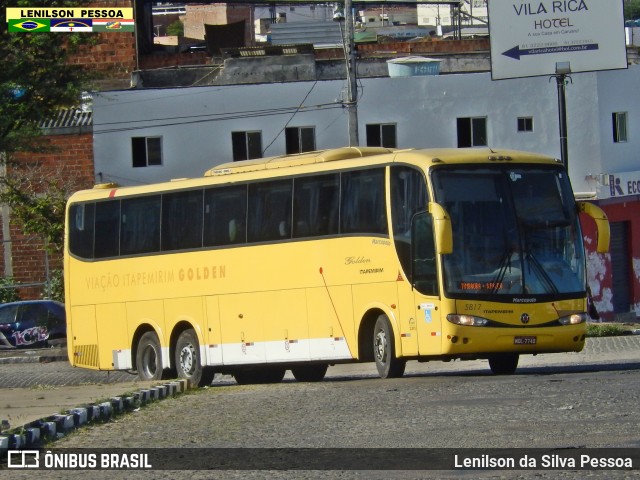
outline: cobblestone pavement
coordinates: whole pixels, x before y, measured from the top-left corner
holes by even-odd
[[[137,376],[127,372],[118,372],[98,371],[71,367],[66,359],[66,350],[53,350],[9,351],[0,351],[0,388],[26,388],[42,386],[57,386],[88,385],[93,383],[112,384],[135,381]],[[584,351],[577,353],[546,354],[538,356],[525,355],[520,358],[519,369],[542,368],[552,365],[561,365],[581,369],[588,369],[594,366],[605,368],[608,363],[640,361],[640,335],[616,336],[618,337],[589,338]],[[407,363],[407,374],[428,372],[435,373],[488,371],[487,361],[477,361],[431,362],[423,364],[412,362]],[[343,375],[346,370],[349,374],[376,376],[375,367],[371,364],[357,364],[353,365],[338,365],[329,369],[328,377]],[[229,381],[229,377],[217,377],[216,383]]]
[[[404,447],[464,449],[468,447],[525,448],[640,447],[638,396],[640,389],[640,336],[589,339],[584,352],[523,357],[516,376],[492,376],[485,361],[418,364],[410,361],[405,378],[383,380],[376,378],[373,364],[331,366],[326,381],[311,384],[299,383],[287,378],[282,384],[237,386],[229,377],[217,377],[212,387],[156,403],[104,425],[85,428],[55,443],[58,448],[119,448],[322,447],[355,448],[373,447],[396,448]],[[135,478],[173,479],[188,475],[192,479],[210,478],[235,479],[243,478],[364,479],[472,478],[515,479],[640,478],[639,471],[431,471],[356,471],[308,470],[302,471],[155,471],[149,472],[91,471],[89,478],[106,479]],[[38,472],[42,478],[79,478],[87,476],[87,471]],[[11,471],[11,478],[32,478],[28,475]],[[19,371],[26,366],[13,365]]]

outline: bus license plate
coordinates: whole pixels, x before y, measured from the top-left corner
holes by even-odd
[[[537,336],[517,336],[515,337],[514,338],[514,344],[517,345],[535,345],[537,340]]]

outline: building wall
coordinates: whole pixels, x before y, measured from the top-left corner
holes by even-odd
[[[183,18],[184,28],[184,36],[189,38],[205,40],[205,24],[214,25],[223,25],[238,22],[243,20],[246,21],[245,40],[245,45],[251,45],[253,28],[252,9],[244,5],[222,4],[211,4],[207,5],[186,5],[187,13]]]
[[[120,177],[122,183],[146,183],[187,176],[197,176],[216,164],[232,160],[231,131],[259,130],[263,132],[263,148],[273,142],[265,155],[279,155],[285,152],[283,126],[291,119],[290,126],[312,126],[316,128],[317,148],[330,148],[348,143],[346,114],[340,103],[346,85],[344,80],[336,80],[185,88],[171,90],[161,89],[102,92],[94,97],[94,135],[96,168],[105,178]],[[358,108],[360,143],[365,144],[364,132],[367,123],[396,123],[400,147],[457,147],[456,117],[487,117],[489,146],[530,150],[559,157],[557,97],[555,85],[545,77],[492,81],[489,73],[412,77],[362,78]],[[597,98],[598,73],[586,73],[575,76],[567,92],[567,112],[569,127],[569,169],[574,189],[579,192],[595,192],[591,175],[607,171],[600,156],[602,145],[610,136],[599,133],[598,110],[604,108],[592,99]],[[132,168],[131,140],[132,136],[163,136],[163,166]],[[533,132],[517,133],[517,117],[533,117]],[[640,69],[634,69],[633,75],[640,75]],[[617,72],[622,76],[630,71]]]
[[[127,88],[130,81],[130,75],[137,68],[136,59],[136,44],[135,33],[118,33],[106,32],[93,34],[97,40],[95,44],[81,47],[79,51],[69,58],[69,63],[85,66],[93,72],[98,73],[98,78],[95,83],[99,89]],[[103,0],[91,2],[90,6],[95,7],[107,6],[108,7],[133,8],[133,0]]]
[[[43,137],[43,142],[51,151],[44,153],[21,153],[14,156],[13,161],[7,165],[7,174],[14,177],[28,172],[31,179],[29,189],[36,192],[48,181],[53,181],[70,186],[73,190],[92,187],[94,183],[93,154],[93,144],[91,132],[81,134],[53,135]],[[8,226],[9,235],[3,235],[4,247],[9,254],[0,257],[0,268],[5,276],[12,276],[17,284],[37,284],[47,281],[47,262],[50,272],[62,269],[62,253],[45,253],[45,244],[40,236],[24,233],[21,227],[12,220]],[[18,290],[22,299],[39,298],[43,292],[43,286],[36,285]],[[0,217],[0,227],[2,221],[4,217]]]
[[[597,239],[594,222],[587,217],[581,218],[582,222],[584,240],[587,251],[587,262],[588,282],[594,299],[594,303],[603,321],[627,320],[636,318],[640,316],[640,197],[636,196],[625,200],[599,202],[611,223],[626,222],[628,226],[628,233],[627,242],[629,247],[628,266],[629,273],[627,281],[627,287],[629,291],[630,302],[629,307],[617,312],[614,306],[614,297],[616,293],[613,283],[612,260],[612,250],[604,254],[595,253],[595,246]]]
[[[348,143],[347,114],[340,102],[346,88],[345,80],[333,80],[189,88],[104,92],[94,98],[94,134],[96,170],[105,179],[127,184],[149,183],[175,178],[198,176],[215,165],[232,160],[231,131],[262,131],[265,156],[280,155],[285,153],[284,126],[315,127],[317,149],[340,147]],[[398,147],[455,147],[457,143],[456,121],[457,117],[486,117],[489,147],[522,149],[559,157],[560,150],[556,84],[545,77],[492,81],[489,73],[438,76],[360,78],[358,109],[360,145],[366,145],[365,126],[372,123],[396,123]],[[638,163],[639,140],[633,134],[640,119],[640,106],[631,93],[640,82],[640,66],[633,66],[626,70],[575,74],[566,89],[568,129],[568,168],[574,190],[601,201],[612,221],[630,221],[633,272],[632,301],[636,311],[640,311],[638,205],[638,197],[629,198],[624,208],[617,204],[606,205],[600,174],[627,170]],[[596,304],[606,319],[616,316],[608,304],[611,286],[610,256],[594,254],[595,233],[586,220],[585,225],[590,281]],[[131,141],[132,136],[163,136],[163,166],[132,168]],[[622,108],[629,113],[629,140],[627,145],[613,144],[611,132],[611,112]],[[533,117],[533,132],[517,132],[518,117]]]

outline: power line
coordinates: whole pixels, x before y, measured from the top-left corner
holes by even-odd
[[[288,121],[287,121],[283,127],[276,135],[263,151],[263,155],[266,152],[287,127],[301,108],[303,108],[304,102],[309,96],[319,81],[316,80],[307,93],[303,99],[300,104],[292,114]]]
[[[294,115],[302,110],[311,112],[312,111],[328,110],[342,108],[342,103],[335,103],[320,104],[307,107],[302,106],[279,109],[264,110],[244,112],[240,112],[212,118],[196,119],[188,121],[161,123],[151,125],[129,126],[124,126],[120,128],[114,128],[99,130],[100,125],[94,123],[94,135],[129,131],[162,127],[177,126],[211,122],[252,118],[282,115],[292,112]],[[113,124],[128,123],[135,123],[133,122],[118,122]],[[147,122],[151,120],[143,120],[143,122]],[[190,118],[198,118],[199,116]]]

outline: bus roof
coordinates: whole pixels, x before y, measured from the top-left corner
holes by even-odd
[[[347,160],[362,160],[357,166],[383,164],[392,162],[421,164],[427,167],[440,164],[472,164],[503,163],[559,164],[559,161],[551,157],[539,154],[514,150],[498,150],[487,148],[398,149],[378,147],[343,147],[292,155],[286,155],[221,164],[205,172],[204,177],[180,179],[157,184],[153,186],[147,185],[122,187],[116,184],[100,184],[89,190],[84,190],[73,195],[73,200],[105,198],[131,194],[151,193],[156,191],[173,190],[177,188],[194,188],[211,183],[225,183],[232,180],[231,176],[240,175],[239,180],[255,180],[261,178],[261,172],[292,168],[297,173],[304,173],[304,166],[318,165]],[[220,178],[218,181],[212,181],[214,177]],[[326,170],[326,166],[318,170]]]
[[[299,166],[389,154],[394,154],[394,161],[425,161],[433,163],[479,163],[509,161],[532,163],[559,163],[556,159],[535,153],[512,150],[495,150],[487,148],[452,148],[430,149],[394,149],[379,147],[345,147],[341,148],[257,159],[225,163],[205,172],[205,176],[218,176],[272,169]]]
[[[215,176],[271,169],[306,165],[341,160],[360,158],[393,153],[393,149],[381,147],[343,147],[341,148],[310,152],[299,154],[278,156],[258,159],[232,162],[219,165],[205,172],[205,176]]]

